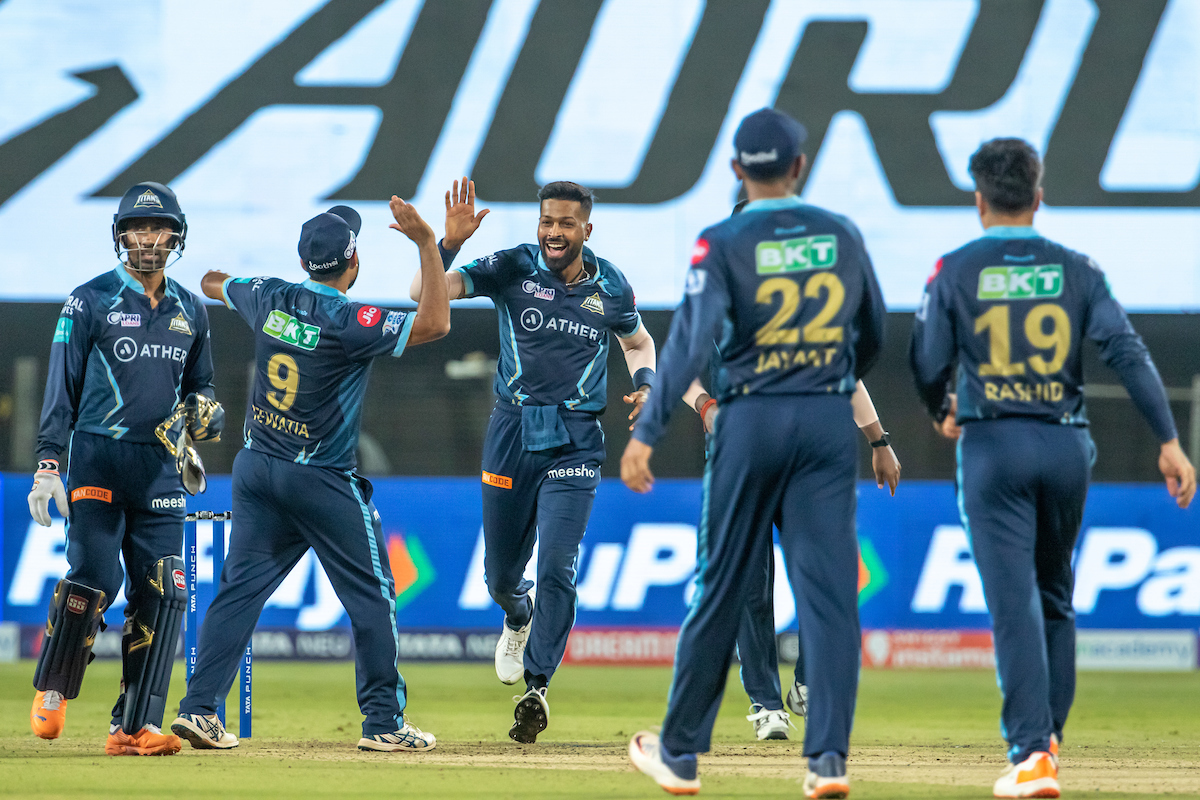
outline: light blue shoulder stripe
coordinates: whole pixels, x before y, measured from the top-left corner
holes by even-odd
[[[801,207],[805,205],[798,196],[792,195],[787,197],[763,199],[750,202],[744,207],[742,213],[758,211],[771,211]]]
[[[473,280],[466,270],[466,266],[462,267],[457,267],[451,270],[461,275],[464,285],[464,297],[470,297],[474,295],[474,291]]]
[[[404,351],[408,342],[411,332],[411,330],[416,318],[416,312],[412,313],[407,313],[398,337],[397,343],[392,353],[392,357],[400,357]]]
[[[230,310],[237,311],[235,305],[229,296],[227,290],[228,285],[236,279],[230,277],[222,282],[221,287],[222,298],[225,304]]]
[[[993,226],[985,229],[983,236],[986,238],[1001,238],[1006,239],[1029,238],[1040,238],[1041,234],[1037,232],[1035,228],[1031,226]]]

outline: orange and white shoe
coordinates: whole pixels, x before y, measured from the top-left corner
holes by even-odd
[[[1051,733],[1050,737],[1049,754],[1057,771],[1059,764],[1059,747],[1060,743],[1057,734]]]
[[[850,789],[846,771],[845,760],[839,752],[828,751],[815,758],[808,758],[808,769],[803,785],[805,798],[817,798],[840,799],[849,797]]]
[[[36,694],[31,711],[31,727],[34,734],[40,738],[48,740],[56,739],[61,735],[65,725],[65,716],[68,700],[59,692],[51,690],[43,692],[39,690]]]
[[[1061,793],[1057,777],[1057,768],[1050,752],[1039,751],[1032,754],[1022,762],[1010,765],[994,784],[994,796],[998,798],[1059,798]]]
[[[642,731],[634,735],[629,745],[629,756],[634,767],[654,780],[659,786],[672,795],[695,795],[699,793],[701,784],[696,774],[696,763],[694,759],[689,759],[685,766],[686,774],[676,773],[663,759],[661,742],[658,735],[649,731]]]
[[[145,725],[138,733],[132,736],[126,733],[118,726],[110,726],[110,732],[105,747],[106,754],[111,756],[128,755],[142,755],[147,756],[170,755],[178,753],[183,746],[179,737],[171,734],[163,734],[157,726]]]

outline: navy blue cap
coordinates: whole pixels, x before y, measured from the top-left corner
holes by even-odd
[[[361,232],[361,218],[357,211],[350,207],[345,205],[337,205],[327,210],[327,213],[333,214],[342,218],[349,226],[356,236]]]
[[[331,271],[348,264],[355,252],[356,244],[356,235],[347,221],[338,215],[326,212],[318,215],[303,224],[298,245],[298,252],[307,270],[316,273]]]
[[[807,137],[807,131],[801,124],[788,115],[771,108],[763,108],[749,115],[742,120],[734,136],[735,159],[750,178],[771,179],[782,176],[801,153],[801,147]]]

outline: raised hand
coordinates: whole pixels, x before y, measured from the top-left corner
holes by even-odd
[[[395,221],[389,228],[402,232],[418,246],[435,239],[434,231],[420,215],[414,206],[394,195],[390,199],[389,206]]]
[[[478,229],[483,218],[489,213],[490,209],[484,209],[475,214],[475,183],[464,176],[461,182],[454,181],[452,190],[446,192],[445,197],[446,215],[443,245],[446,250],[455,251]]]

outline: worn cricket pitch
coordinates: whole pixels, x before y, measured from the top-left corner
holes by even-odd
[[[360,796],[530,798],[663,797],[663,792],[629,766],[625,748],[632,733],[661,723],[671,671],[663,668],[565,667],[556,677],[550,693],[551,725],[536,745],[522,746],[508,740],[513,688],[498,684],[490,665],[404,665],[413,723],[438,734],[438,748],[428,753],[404,756],[361,753],[354,748],[360,732],[352,664],[261,662],[255,665],[255,736],[230,753],[199,752],[189,748],[171,758],[109,758],[102,753],[107,716],[120,677],[117,664],[97,661],[89,670],[81,696],[69,706],[67,730],[60,740],[45,743],[28,733],[32,662],[0,666],[0,794],[37,797],[206,795],[235,797]],[[999,695],[989,671],[868,671],[863,673],[850,766],[853,798],[986,798],[1004,762],[998,731]],[[1077,700],[1062,751],[1065,796],[1113,797],[1200,797],[1200,674],[1081,673]],[[701,757],[702,797],[799,797],[803,767],[799,729],[790,742],[756,742],[744,717],[747,702],[734,671],[716,727],[713,752]],[[183,693],[178,668],[172,701]]]

